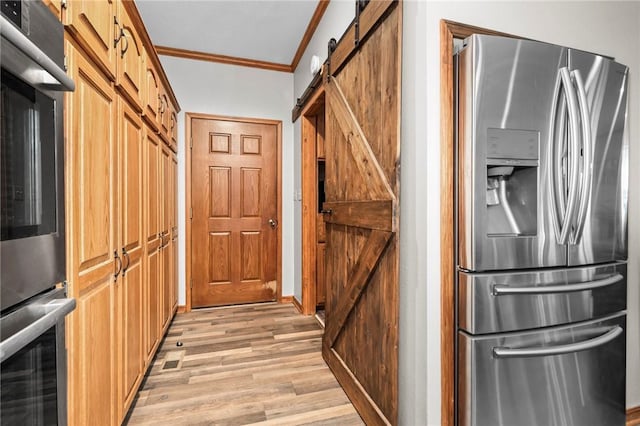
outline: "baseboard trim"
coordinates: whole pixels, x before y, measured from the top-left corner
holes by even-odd
[[[177,307],[176,314],[186,313],[186,306],[184,305],[178,305]]]
[[[637,406],[632,408],[626,410],[626,426],[640,426],[640,406]]]
[[[293,296],[283,296],[279,298],[278,303],[283,304],[293,303],[292,302]]]
[[[292,300],[291,302],[296,308],[301,315],[303,312],[302,306],[300,302],[294,297],[296,296],[292,296]]]

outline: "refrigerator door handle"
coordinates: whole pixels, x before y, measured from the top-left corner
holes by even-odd
[[[559,244],[567,244],[570,232],[572,228],[572,218],[574,217],[578,197],[579,159],[579,152],[580,148],[579,137],[580,133],[579,124],[579,108],[575,89],[572,83],[570,73],[567,67],[560,68],[560,73],[565,91],[567,100],[569,115],[569,137],[570,141],[569,160],[569,182],[567,206],[562,223],[562,228],[559,240]]]
[[[591,281],[556,285],[538,286],[528,286],[514,287],[507,285],[494,284],[492,287],[492,292],[493,296],[510,295],[541,294],[560,293],[565,293],[590,290],[612,285],[624,279],[623,275],[617,273],[605,278]]]
[[[570,74],[574,77],[577,89],[579,109],[581,113],[583,146],[582,151],[583,158],[582,181],[580,196],[580,202],[576,222],[576,226],[575,231],[571,239],[571,244],[578,244],[582,236],[586,220],[586,216],[591,192],[593,168],[592,154],[593,150],[592,138],[590,124],[591,124],[589,108],[584,83],[581,74],[579,70],[575,70]]]
[[[554,346],[541,347],[519,348],[515,349],[507,347],[494,347],[492,351],[495,358],[512,358],[535,357],[540,357],[565,354],[573,353],[592,349],[606,344],[617,338],[623,331],[622,327],[616,326],[611,328],[605,333],[595,338],[580,342]]]
[[[551,112],[551,120],[549,132],[549,165],[548,170],[550,185],[551,187],[549,200],[552,214],[552,222],[557,241],[560,241],[561,229],[560,217],[564,216],[566,207],[563,193],[564,186],[562,178],[562,150],[564,146],[562,135],[565,124],[566,106],[566,102],[565,97],[560,97],[562,82],[560,75],[557,75]],[[557,138],[559,131],[561,139]],[[559,122],[556,122],[557,117]]]

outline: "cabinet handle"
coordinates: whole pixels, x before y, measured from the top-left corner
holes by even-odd
[[[123,35],[123,31],[118,22],[117,17],[114,16],[114,25],[116,29],[114,33],[114,48],[118,46],[117,45]]]
[[[127,249],[123,247],[122,249],[123,259],[126,257],[127,262],[125,267],[123,269],[122,273],[123,277],[124,277],[130,265],[130,257],[126,250]]]
[[[118,255],[118,254],[117,250],[114,250],[114,254],[115,260],[117,263],[117,268],[115,273],[114,274],[114,280],[118,280],[117,279],[119,275],[122,270],[122,265],[123,267],[122,261]]]
[[[121,28],[121,35],[125,43],[124,47],[121,51],[121,58],[123,58],[129,47],[129,43],[128,38],[125,32]]]

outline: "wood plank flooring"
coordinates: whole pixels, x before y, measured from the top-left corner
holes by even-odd
[[[313,316],[302,316],[291,304],[260,304],[194,311],[176,315],[125,423],[129,425],[315,425],[362,425],[363,423],[321,356],[321,340],[323,331]],[[180,348],[175,344],[179,341],[184,344]]]

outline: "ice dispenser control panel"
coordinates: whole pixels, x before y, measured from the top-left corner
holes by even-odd
[[[489,237],[523,237],[537,235],[537,210],[539,142],[539,132],[526,130],[488,128],[487,133],[486,170],[486,192],[487,222],[485,228]]]

